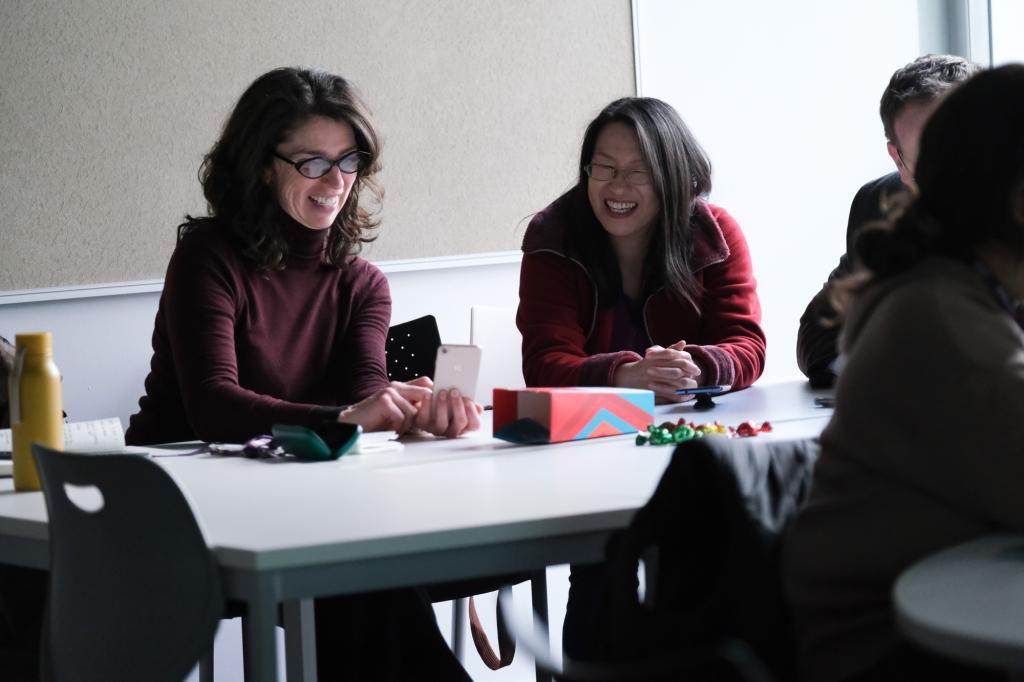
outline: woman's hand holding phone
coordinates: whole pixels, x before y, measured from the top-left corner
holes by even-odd
[[[482,412],[482,407],[471,399],[463,396],[458,389],[436,390],[433,399],[420,406],[416,419],[416,427],[438,436],[452,438],[480,429],[479,416]]]
[[[433,384],[434,398],[428,408],[423,409],[429,413],[429,418],[423,414],[417,414],[417,426],[439,436],[454,437],[479,429],[479,417],[483,408],[472,399],[477,386],[482,354],[481,349],[475,345],[455,344],[442,344],[437,351]],[[422,420],[426,420],[425,425],[420,424]]]
[[[686,343],[682,340],[666,348],[656,345],[646,349],[644,359],[621,365],[615,370],[614,381],[615,386],[648,389],[654,391],[657,403],[676,403],[692,400],[694,396],[676,394],[677,390],[697,387],[701,371],[688,352],[684,350]]]
[[[426,377],[421,377],[409,382],[392,382],[385,388],[342,411],[337,421],[360,424],[365,432],[393,430],[402,435],[415,427],[437,436],[455,437],[480,428],[479,416],[483,408],[471,400],[460,395],[458,391],[439,391],[434,399],[433,383]]]
[[[471,345],[442,344],[438,349],[435,364],[435,373],[438,389],[429,377],[420,377],[408,382],[393,382],[362,401],[343,410],[338,417],[339,421],[360,424],[365,431],[393,430],[401,434],[415,427],[436,436],[457,437],[467,432],[479,429],[482,407],[471,399],[477,383],[481,357],[481,348]]]

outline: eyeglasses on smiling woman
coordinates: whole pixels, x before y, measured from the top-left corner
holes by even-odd
[[[369,159],[369,154],[356,150],[346,154],[340,158],[333,161],[319,157],[313,157],[294,162],[276,151],[272,152],[275,157],[291,165],[303,176],[310,179],[317,179],[329,173],[332,167],[337,166],[342,174],[348,174],[355,173],[364,168]]]
[[[584,170],[591,179],[599,181],[609,181],[613,180],[618,176],[622,176],[625,182],[631,185],[638,186],[646,185],[650,183],[650,174],[647,170],[627,169],[618,169],[608,165],[592,163],[584,166]]]

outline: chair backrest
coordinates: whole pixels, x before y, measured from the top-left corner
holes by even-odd
[[[778,560],[782,532],[807,498],[819,449],[818,438],[783,441],[764,439],[730,439],[712,436],[689,441],[678,446],[652,498],[639,510],[629,528],[614,536],[609,544],[609,635],[618,660],[649,659],[702,646],[720,647],[723,642],[740,643],[752,650],[778,679],[795,679],[795,641],[779,575]],[[653,579],[648,581],[646,604],[639,604],[635,588],[637,559],[645,557],[654,564]]]
[[[396,381],[408,381],[421,376],[433,378],[437,351],[441,343],[436,320],[431,314],[390,327],[385,344],[386,361],[389,380]]]
[[[607,641],[600,661],[579,661],[563,655],[561,662],[552,658],[548,644],[537,637],[537,623],[522,623],[512,616],[506,624],[521,646],[535,658],[538,668],[569,682],[664,681],[683,679],[758,682],[795,679],[795,641],[778,571],[779,539],[809,494],[812,472],[820,448],[818,438],[778,441],[760,438],[738,440],[711,436],[679,444],[651,499],[637,513],[628,528],[612,534],[607,547],[606,587],[591,608],[597,635]],[[647,583],[643,604],[637,594],[638,561],[645,560]],[[514,612],[506,590],[501,591],[507,618]]]
[[[516,312],[514,309],[488,306],[471,306],[470,342],[482,349],[481,367],[477,387],[477,401],[483,404],[491,404],[494,388],[516,389],[526,387],[522,370],[522,336],[515,323]]]
[[[211,646],[224,606],[218,569],[184,495],[170,476],[157,464],[142,456],[123,454],[72,454],[33,445],[33,454],[39,471],[49,516],[50,586],[44,644],[46,676],[58,682],[116,680],[182,680]]]

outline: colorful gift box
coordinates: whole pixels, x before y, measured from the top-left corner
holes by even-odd
[[[558,442],[632,433],[643,430],[654,421],[654,394],[650,390],[596,387],[574,387],[570,388],[531,388],[515,390],[495,389],[493,397],[493,437],[512,442],[529,444]]]

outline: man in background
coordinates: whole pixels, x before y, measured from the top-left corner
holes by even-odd
[[[896,166],[896,171],[866,183],[855,195],[850,209],[847,231],[847,250],[821,290],[810,302],[800,320],[797,342],[797,364],[815,388],[831,387],[837,374],[833,366],[838,354],[837,344],[840,326],[829,296],[828,285],[834,280],[852,274],[856,268],[853,246],[858,230],[864,225],[884,218],[889,197],[914,186],[913,176],[920,136],[930,115],[938,106],[943,95],[958,83],[964,81],[979,70],[978,66],[959,56],[927,54],[894,72],[881,98],[880,111],[889,154]]]

